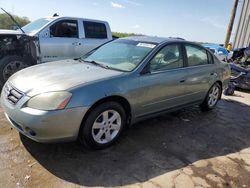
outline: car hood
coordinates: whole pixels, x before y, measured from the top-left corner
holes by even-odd
[[[58,91],[67,90],[78,85],[86,84],[92,82],[103,79],[105,79],[123,74],[123,73],[118,71],[107,69],[94,65],[86,63],[81,62],[77,60],[65,60],[59,61],[46,63],[39,65],[33,66],[20,71],[16,73],[8,80],[11,85],[22,92],[26,93],[29,96],[33,96],[41,93],[53,91]]]
[[[19,34],[23,34],[21,31],[17,30],[6,30],[0,29],[0,34],[11,34],[15,35]]]

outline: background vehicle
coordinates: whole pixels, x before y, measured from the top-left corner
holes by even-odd
[[[243,67],[248,68],[247,66],[250,66],[250,46],[249,46],[245,48],[234,49],[233,52],[233,54],[231,60],[233,62],[235,62],[242,65]]]
[[[231,56],[226,49],[226,48],[223,47],[219,45],[215,44],[201,44],[205,47],[212,51],[217,58],[222,61],[226,61],[227,62],[230,58]]]
[[[37,141],[44,142],[49,142],[61,140],[73,140],[79,138],[82,143],[97,149],[108,147],[117,140],[123,129],[128,125],[144,119],[191,105],[199,104],[202,110],[213,110],[221,96],[222,90],[228,83],[230,78],[230,72],[229,65],[220,61],[208,50],[200,45],[182,40],[170,38],[162,38],[141,36],[118,39],[103,45],[80,59],[58,61],[35,66],[20,71],[13,75],[4,86],[1,99],[3,109],[10,123],[23,134]]]
[[[239,64],[234,63],[230,63],[231,72],[232,76],[232,82],[233,82],[235,87],[237,88],[250,90],[250,70],[243,67]]]
[[[52,17],[42,18],[30,23],[18,30],[0,30],[0,88],[11,75],[17,71],[28,66],[46,62],[70,58],[76,58],[83,55],[102,44],[112,40],[112,35],[108,22],[102,21],[79,18],[54,16],[56,17]]]
[[[231,82],[233,86],[233,87],[243,89],[250,90],[250,46],[246,48],[243,48],[235,49],[234,48],[232,57],[230,60],[230,65],[232,77]]]

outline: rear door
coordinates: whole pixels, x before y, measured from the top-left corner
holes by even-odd
[[[187,88],[186,88],[188,94],[186,100],[190,102],[192,102],[199,101],[204,99],[209,89],[212,85],[214,81],[217,76],[216,69],[216,65],[214,64],[212,55],[205,49],[199,46],[191,44],[185,44],[186,58],[187,63],[188,67],[187,69],[188,71],[188,77],[186,81]]]
[[[99,22],[90,21],[86,21],[82,20],[80,31],[81,33],[80,32],[81,39],[80,37],[81,47],[80,45],[77,49],[77,52],[78,56],[84,55],[93,49],[109,41],[109,36],[108,36],[110,32],[105,23]]]
[[[61,20],[55,23],[50,26],[49,31],[50,32],[48,37],[41,37],[40,40],[41,62],[45,62],[59,60],[63,59],[72,58],[78,57],[76,48],[79,44],[79,42],[78,21],[74,19],[64,19],[66,20]]]
[[[183,56],[183,52],[182,48],[180,44],[168,44],[159,51],[152,59],[149,64],[150,73],[144,74],[140,76],[141,100],[139,116],[143,116],[147,114],[154,113],[181,105],[185,103],[184,99],[185,97],[185,81],[187,78],[187,71],[184,65]]]

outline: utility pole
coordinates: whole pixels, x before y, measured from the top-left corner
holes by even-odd
[[[224,45],[226,48],[228,44],[229,43],[232,31],[235,18],[236,13],[239,0],[234,0],[234,4],[231,12],[230,20],[228,25],[226,37]]]

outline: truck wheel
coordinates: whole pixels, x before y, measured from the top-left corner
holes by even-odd
[[[27,62],[24,58],[17,56],[9,56],[2,58],[0,61],[0,86],[4,84],[8,79],[10,76],[16,72],[29,66],[28,60]]]

